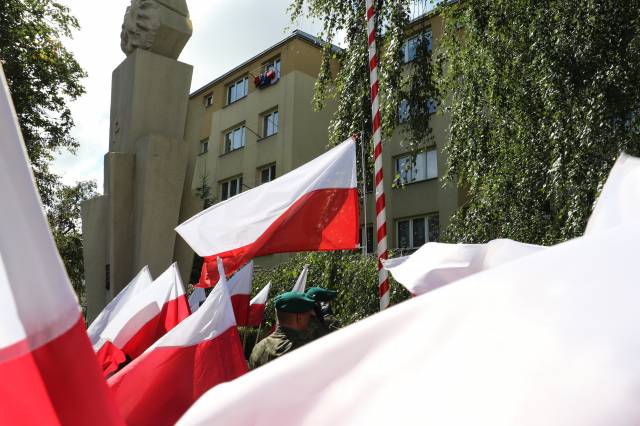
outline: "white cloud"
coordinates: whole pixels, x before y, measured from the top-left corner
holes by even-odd
[[[89,76],[84,82],[86,94],[70,105],[76,125],[71,134],[81,143],[76,155],[62,153],[54,163],[54,171],[61,175],[64,182],[70,184],[80,180],[95,179],[98,183],[98,189],[102,192],[103,176],[103,157],[108,148],[111,72],[125,58],[120,49],[120,31],[123,14],[130,0],[111,0],[99,3],[85,0],[58,0],[70,8],[72,13],[80,22],[82,29],[75,33],[74,39],[66,43]],[[192,0],[188,2],[194,29],[193,35],[179,59],[194,66],[192,91],[201,86],[284,38],[296,27],[315,35],[321,27],[317,23],[302,21],[292,25],[286,10],[291,0]]]

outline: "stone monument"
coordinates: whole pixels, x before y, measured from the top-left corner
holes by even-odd
[[[132,0],[125,13],[121,36],[121,47],[127,58],[112,72],[109,146],[104,161],[104,195],[89,200],[82,205],[85,272],[85,281],[87,293],[87,318],[90,322],[111,298],[115,296],[144,265],[148,265],[155,278],[172,263],[178,221],[187,163],[187,147],[184,138],[189,93],[193,67],[176,60],[193,32],[186,0]]]

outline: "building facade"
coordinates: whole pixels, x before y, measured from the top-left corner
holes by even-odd
[[[124,93],[131,88],[130,78],[118,70],[130,63],[164,60],[149,56],[151,52],[139,49],[133,52],[113,74],[111,130],[116,140],[105,157],[105,195],[89,201],[83,206],[88,321],[92,320],[104,306],[145,264],[149,264],[153,277],[157,276],[174,261],[178,262],[184,283],[195,282],[199,273],[199,259],[185,242],[175,235],[174,228],[206,207],[269,181],[313,159],[327,149],[328,129],[335,107],[330,103],[321,111],[314,111],[311,102],[322,58],[320,40],[301,31],[294,31],[290,36],[222,75],[191,94],[186,89],[191,73],[187,65],[174,61],[167,66],[185,70],[180,85],[163,83],[164,75],[159,76],[156,83],[167,85],[174,96],[174,105],[187,110],[175,117],[163,111],[162,121],[170,121],[172,133],[160,152],[148,149],[145,143],[125,143],[123,133],[129,131],[124,124],[137,120],[124,118],[121,113]],[[434,145],[414,156],[401,145],[401,127],[390,140],[384,141],[383,157],[389,245],[392,249],[411,250],[436,239],[460,203],[456,188],[444,188],[439,180],[447,165],[443,152],[448,124],[447,116],[436,114],[431,119]],[[361,215],[363,251],[375,252],[375,210],[373,193],[364,191]],[[438,16],[425,16],[414,26],[417,34],[430,33],[435,49],[441,28]],[[257,259],[257,266],[269,267],[281,261],[287,255],[274,255]],[[405,49],[407,63],[415,53],[410,33]],[[144,74],[133,71],[133,81],[141,87],[147,85]],[[133,107],[154,112],[155,107],[148,103]],[[129,180],[141,177],[143,184],[128,185]],[[127,238],[131,230],[140,230],[135,238]],[[124,266],[113,267],[123,259],[130,259]]]

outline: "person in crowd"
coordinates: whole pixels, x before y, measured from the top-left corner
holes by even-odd
[[[249,368],[254,369],[282,356],[291,351],[303,345],[309,341],[305,333],[308,327],[313,310],[316,302],[304,293],[298,292],[285,292],[275,297],[274,301],[278,323],[276,330],[271,334],[256,344],[251,353],[249,360]]]
[[[339,328],[339,323],[333,314],[331,306],[332,302],[337,298],[337,291],[327,289],[320,287],[311,287],[307,289],[305,294],[314,300],[315,304],[307,333],[310,340],[319,338]]]

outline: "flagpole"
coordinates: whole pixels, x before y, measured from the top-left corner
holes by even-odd
[[[375,38],[375,13],[372,0],[366,0],[367,15],[368,45],[372,114],[372,129],[374,148],[375,174],[376,208],[378,271],[378,285],[381,311],[389,306],[389,289],[388,272],[383,268],[382,261],[388,258],[387,245],[387,235],[385,201],[383,179],[381,131],[381,118],[379,110],[379,104],[378,61]]]
[[[367,253],[368,234],[367,229],[368,229],[367,222],[367,212],[366,181],[367,177],[366,174],[366,170],[364,150],[364,137],[365,139],[364,124],[360,139],[361,157],[361,167],[363,179],[363,188],[362,192],[363,196],[363,238],[362,236],[363,253],[366,257]]]

